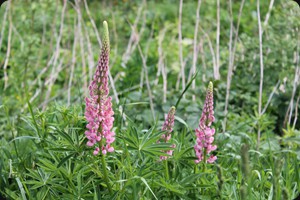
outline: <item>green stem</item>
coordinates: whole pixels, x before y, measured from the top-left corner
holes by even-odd
[[[168,162],[167,160],[163,161],[165,162],[165,170],[166,180],[169,180],[169,175]]]
[[[198,172],[198,164],[195,164],[194,171],[195,176]]]
[[[203,165],[203,172],[207,171],[206,170],[206,148],[204,151]]]
[[[105,157],[101,152],[101,158],[103,170],[105,182],[106,182],[108,190],[109,190],[110,195],[114,194],[113,193],[111,186],[109,182],[108,174],[107,171],[107,167],[105,159]]]

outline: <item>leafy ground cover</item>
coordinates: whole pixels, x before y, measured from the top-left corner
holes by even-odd
[[[296,3],[289,1],[146,1],[96,1],[90,0],[54,1],[43,0],[33,1],[16,1],[5,2],[0,9],[1,32],[0,47],[0,197],[7,199],[277,199],[296,199],[300,190],[300,125],[298,114],[300,94],[299,85],[300,10]],[[93,120],[86,120],[86,97],[90,97],[89,86],[97,67],[101,47],[105,47],[103,20],[107,20],[110,34],[110,70],[107,74],[114,118],[114,122],[111,131],[115,133],[112,145],[114,152],[103,152],[87,145],[87,124]],[[195,153],[194,146],[200,139],[201,121],[210,128],[215,130],[211,143],[218,148],[210,153],[218,157],[213,163]],[[210,105],[206,100],[207,89],[213,94],[214,120],[201,120],[206,112],[212,113]],[[175,119],[166,123],[164,117],[174,105]]]

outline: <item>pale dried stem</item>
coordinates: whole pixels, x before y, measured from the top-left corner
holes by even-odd
[[[296,56],[295,61],[296,59],[295,66],[296,64],[295,71],[295,75],[293,83],[293,87],[292,94],[289,106],[290,106],[289,118],[288,119],[288,124],[291,124],[292,115],[294,108],[294,100],[298,84],[299,84],[299,77],[300,73],[299,62],[299,52],[300,46],[300,42],[298,39],[297,50],[295,54],[295,58]],[[298,33],[298,30],[297,31]]]
[[[183,59],[182,41],[182,14],[183,0],[180,0],[179,9],[179,16],[178,20],[179,18],[178,25],[178,38],[179,52],[180,66],[181,72],[182,86],[182,90],[186,89],[185,88],[185,69],[184,69],[185,67]]]
[[[157,71],[156,78],[154,82],[154,85],[157,85],[158,83],[159,78],[160,74],[162,74],[163,82],[163,100],[164,104],[166,102],[167,90],[167,73],[165,63],[165,54],[164,54],[162,42],[163,42],[166,32],[168,28],[166,26],[160,33],[158,39],[158,52],[159,58],[157,66]]]
[[[49,85],[48,89],[46,94],[48,98],[45,98],[44,102],[40,104],[39,108],[40,107],[42,107],[42,110],[45,110],[48,103],[50,102],[58,96],[58,94],[55,94],[55,96],[50,98],[51,90],[51,89],[53,86],[59,74],[63,69],[63,66],[64,58],[60,59],[62,60],[58,60],[59,62],[59,63],[54,71],[54,74],[53,72],[51,82],[48,83]]]
[[[79,3],[78,1],[80,0],[75,0],[76,9],[78,17],[78,29],[77,27],[79,41],[80,47],[81,59],[82,63],[83,81],[83,88],[84,96],[87,96],[88,94],[88,83],[86,67],[85,53],[84,48],[84,43],[83,39],[84,39],[83,35],[82,26],[81,22],[83,21]]]
[[[226,130],[227,119],[228,109],[229,98],[230,92],[230,88],[232,76],[233,67],[232,60],[232,49],[233,25],[232,7],[232,2],[233,1],[229,0],[229,4],[230,22],[230,29],[229,46],[229,57],[228,62],[229,60],[228,67],[227,78],[226,93],[225,102],[224,117],[225,115],[223,126],[223,132],[227,131]]]
[[[88,53],[87,57],[89,68],[89,81],[91,80],[94,72],[95,62],[94,63],[93,52],[92,47],[87,27],[83,27],[85,28],[85,36],[87,43],[86,42],[87,46]],[[86,0],[83,0],[87,14],[92,25],[92,27],[96,35],[96,38],[100,47],[100,49],[102,45],[101,40],[99,33],[95,24],[95,22],[91,16]]]
[[[296,102],[295,109],[295,115],[293,125],[293,129],[295,129],[295,126],[297,122],[298,114],[298,109],[300,97],[300,91]]]
[[[145,74],[146,84],[148,92],[150,106],[153,119],[154,121],[155,119],[155,113],[153,101],[153,98],[150,85],[148,77],[148,72],[146,62],[146,60],[142,52],[140,45],[138,45],[138,49],[141,57],[142,59],[143,66]]]
[[[203,70],[202,77],[202,81],[205,82],[206,82],[206,72],[205,74],[206,70],[206,62],[205,55],[203,47],[203,38],[201,38],[199,44],[199,50],[201,55],[202,65]],[[194,83],[195,85],[195,82]]]
[[[120,95],[127,94],[125,93],[129,92],[139,89],[141,87],[140,84],[136,84],[138,85],[135,85],[129,88],[127,88],[123,90],[119,93]]]
[[[273,8],[274,0],[271,0],[269,6],[268,11],[265,18],[263,25],[263,28],[262,32],[263,34],[264,30],[266,27],[268,23],[272,9]]]
[[[165,55],[163,51],[163,46],[162,44],[165,37],[166,32],[168,28],[166,27],[164,27],[163,30],[160,31],[158,38],[158,54],[159,58],[158,60],[157,69],[156,78],[154,82],[154,85],[157,85],[159,80],[159,77],[162,72],[162,67],[163,69]]]
[[[202,0],[198,0],[197,8],[196,13],[196,21],[194,31],[193,48],[193,58],[192,67],[189,76],[189,80],[188,78],[189,82],[193,74],[197,73],[196,72],[196,67],[198,56],[198,51],[199,51],[197,47],[198,43],[197,44],[198,30],[200,18],[200,11]],[[193,80],[192,85],[192,90],[195,91],[195,84],[196,80]],[[195,95],[192,95],[192,100],[195,101],[196,99]]]
[[[32,82],[30,83],[29,90],[31,90],[34,85],[35,85],[38,80],[40,80],[41,76],[46,73],[49,68],[53,62],[54,56],[54,54],[52,52],[52,48],[53,48],[52,44],[53,38],[54,38],[56,34],[51,34],[49,51],[48,56],[48,61],[46,65]],[[54,33],[56,33],[56,26],[55,26],[57,18],[58,9],[57,7],[55,14],[54,13],[54,18],[52,24],[52,30],[50,30]],[[43,29],[43,38],[45,41],[46,27],[45,23],[44,22]],[[46,42],[42,40],[42,44],[44,44]],[[58,5],[57,3],[56,5]],[[38,66],[37,64],[36,66]]]
[[[96,35],[97,40],[100,47],[102,47],[102,45],[100,35],[99,33],[96,25],[95,22],[91,16],[88,6],[87,2],[85,1],[87,0],[83,0],[85,7],[85,8],[87,12],[87,14],[89,18],[93,28]]]
[[[162,71],[163,85],[163,103],[166,103],[167,101],[167,75],[166,66],[164,62],[162,65],[161,73]]]
[[[43,20],[43,30],[41,38],[41,45],[44,46],[45,42],[45,37],[46,29],[45,20]],[[41,60],[43,52],[44,51],[39,51],[38,56],[38,58],[36,64],[34,68],[37,69],[40,65],[40,63],[42,59]]]
[[[9,7],[10,1],[9,1],[6,6],[6,7],[3,18],[1,25],[2,29],[1,27],[0,43],[0,49],[1,51],[2,43],[3,39],[6,25],[7,17],[9,11]]]
[[[112,88],[116,103],[119,104],[118,92],[116,90],[113,78],[112,77],[110,72],[109,70],[108,74],[110,82],[110,84],[111,88]]]
[[[45,82],[45,85],[48,85],[48,88],[45,99],[45,103],[46,101],[47,103],[50,96],[53,84],[54,84],[56,77],[53,76],[55,73],[57,61],[60,53],[60,44],[63,32],[64,21],[64,17],[67,3],[67,0],[64,0],[63,5],[62,13],[61,14],[61,18],[59,34],[57,38],[56,44],[56,48],[54,53],[52,67],[52,71],[48,80],[48,81]],[[43,110],[45,110],[47,104],[46,102],[43,106]]]
[[[236,46],[238,39],[239,28],[241,16],[244,5],[245,0],[242,0],[240,7],[238,16],[237,27],[235,31],[234,42],[233,39],[234,26],[233,23],[232,4],[232,1],[230,0],[229,2],[230,22],[230,32],[229,51],[229,59],[227,76],[226,95],[225,100],[224,117],[225,115],[223,126],[224,130],[223,128],[224,133],[226,130],[227,121],[228,107],[229,102],[230,90],[232,78],[233,71],[234,65],[234,61],[236,50]]]
[[[143,18],[143,23],[142,28],[141,28],[137,38],[136,39],[138,40],[136,40],[131,48],[130,53],[129,55],[128,60],[131,54],[132,54],[134,50],[137,46],[139,41],[139,38],[143,32],[145,27],[146,17],[146,13],[144,13]],[[140,85],[139,92],[142,93],[144,82],[144,74],[145,76],[144,68],[142,68],[141,71],[140,78],[141,76],[140,81]],[[148,40],[146,46],[145,55],[145,59],[146,61],[148,56],[147,53],[148,55],[148,50],[151,37],[153,36],[150,36]],[[153,30],[152,28],[151,30],[151,34],[152,35],[153,31]],[[152,27],[153,29],[153,24],[152,23]],[[132,24],[131,27],[133,27]]]
[[[274,95],[277,91],[280,84],[280,80],[278,80],[277,83],[273,88],[273,89],[268,98],[268,100],[263,109],[261,114],[263,115],[266,111],[268,107],[271,102],[272,99]],[[258,121],[259,120],[255,120],[255,121],[250,131],[248,132],[252,132],[255,126],[257,125]]]
[[[211,55],[214,68],[215,68],[216,64],[216,58],[214,49],[212,43],[208,34],[200,27],[201,30],[204,35],[207,39],[207,40],[209,47]]]
[[[151,30],[150,35],[147,41],[145,49],[145,60],[147,61],[148,56],[148,52],[150,44],[150,43],[152,39],[154,28],[154,19],[151,26]],[[143,67],[141,71],[140,86],[140,91],[142,94],[142,91],[144,83],[144,76],[145,72]],[[142,20],[146,21],[146,15],[142,16],[145,18]],[[146,74],[147,76],[149,75],[147,74]]]
[[[183,74],[179,73],[178,74],[177,78],[176,87],[175,85],[176,90],[179,90],[180,84],[181,75]],[[184,69],[187,62],[189,59],[189,57],[186,57],[183,62],[183,63]]]
[[[238,36],[239,32],[239,28],[241,16],[243,9],[245,1],[246,0],[242,0],[240,7],[238,16],[237,27],[235,31],[235,36],[233,46],[232,56],[232,60],[231,63],[233,67],[234,65],[234,59],[235,61],[234,57],[235,59],[236,47],[237,41],[239,37]]]
[[[76,50],[78,38],[81,36],[79,36],[80,32],[79,30],[80,28],[80,24],[81,23],[77,22],[77,28],[74,21],[74,39],[72,52],[71,67],[70,75],[68,85],[68,96],[67,103],[68,107],[70,105],[71,97],[72,82],[74,74],[74,71],[76,63]],[[78,16],[78,21],[80,21],[79,17]],[[74,2],[77,3],[77,0]]]
[[[141,18],[142,11],[147,1],[143,0],[143,2],[139,8],[133,25],[131,25],[131,30],[132,30],[130,38],[128,42],[126,50],[123,55],[122,58],[122,67],[126,68],[126,65],[128,61],[129,60],[131,55],[139,41],[139,37],[141,36],[143,29],[142,27],[139,33],[137,33],[137,27],[139,20],[140,22],[140,16]],[[143,28],[145,25],[145,19],[143,23],[143,27],[142,25]]]
[[[95,62],[94,61],[92,47],[90,39],[87,28],[85,26],[85,34],[87,49],[88,53],[87,57],[89,72],[89,82],[92,78],[93,74],[93,70],[95,66]]]
[[[41,88],[37,88],[35,91],[35,94],[30,98],[29,102],[32,103],[36,97],[37,98],[40,94],[41,90]],[[21,113],[25,112],[24,111],[28,106],[28,104],[24,104],[23,108],[21,108]]]
[[[112,26],[114,43],[114,53],[115,57],[114,58],[111,62],[111,66],[114,66],[115,63],[118,57],[119,57],[118,52],[118,40],[117,27],[116,23],[115,16],[114,12],[112,12]]]
[[[257,0],[257,14],[258,20],[259,38],[259,46],[260,64],[260,78],[259,95],[259,102],[258,109],[259,117],[261,116],[262,112],[262,99],[263,85],[264,67],[263,59],[262,38],[262,29],[260,13],[260,4],[259,0]],[[257,144],[257,150],[259,147],[260,143],[260,139],[261,133],[260,126],[258,126]]]
[[[12,25],[11,8],[11,0],[9,0],[7,4],[8,10],[9,26],[8,36],[7,49],[6,55],[3,68],[4,70],[4,89],[5,91],[8,85],[8,79],[7,68],[9,60],[11,48],[11,44],[12,30]]]
[[[13,31],[19,39],[21,46],[20,44],[21,47],[22,52],[24,49],[24,41],[21,35],[12,22],[12,29]]]
[[[266,111],[266,110],[268,107],[273,97],[273,96],[277,90],[278,86],[279,88],[280,81],[279,79],[276,85],[275,85],[273,89],[271,94],[270,94],[267,102],[265,106],[264,105],[264,109],[263,109],[261,114],[263,115]]]
[[[220,69],[220,0],[217,0],[217,25],[216,42],[216,65],[214,67],[214,78],[217,80],[221,79],[220,78],[219,67]]]

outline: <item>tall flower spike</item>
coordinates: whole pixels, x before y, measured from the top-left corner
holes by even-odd
[[[163,131],[167,131],[166,132],[165,134],[162,134],[161,139],[162,142],[168,142],[171,138],[171,133],[173,130],[174,122],[175,112],[175,108],[176,107],[172,106],[169,111],[165,118],[165,121],[162,128]],[[169,150],[164,153],[170,154],[168,155],[172,156],[173,150]],[[167,156],[160,156],[160,160],[166,160],[167,158]],[[174,144],[172,144],[171,147],[174,148],[177,146]],[[160,142],[159,140],[158,142]]]
[[[89,86],[89,90],[90,98],[85,98],[86,105],[85,116],[88,123],[86,127],[88,130],[84,132],[88,140],[87,145],[93,147],[91,146],[96,146],[93,154],[96,155],[99,153],[100,149],[104,155],[108,152],[113,152],[114,148],[110,145],[115,139],[115,133],[111,130],[113,126],[114,118],[114,113],[112,109],[112,99],[109,95],[108,79],[109,61],[109,57],[110,49],[108,27],[106,20],[103,23],[103,36],[102,47],[101,52],[96,71],[91,82]]]
[[[215,129],[210,127],[213,121],[214,123],[215,117],[214,119],[213,102],[213,86],[212,82],[209,82],[209,85],[207,89],[205,102],[199,124],[199,127],[195,130],[197,139],[196,140],[196,144],[194,147],[197,159],[194,163],[198,163],[203,160],[209,163],[213,163],[217,158],[216,156],[212,155],[207,159],[206,160],[206,156],[210,154],[212,151],[216,150],[217,146],[212,144],[214,140]]]

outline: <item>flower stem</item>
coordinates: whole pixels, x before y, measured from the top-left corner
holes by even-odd
[[[196,163],[194,169],[194,174],[196,175],[198,172],[198,165]]]
[[[101,154],[102,168],[103,166],[104,179],[105,181],[110,194],[111,196],[113,193],[110,183],[109,182],[109,180],[107,171],[107,167],[105,159],[105,154],[104,156],[101,152],[102,156]]]
[[[203,158],[204,156],[203,161],[203,174],[206,170],[206,164],[207,160],[206,155],[206,148],[204,151],[204,154]]]
[[[169,175],[168,162],[167,160],[163,161],[165,162],[165,172],[166,180],[169,180]]]

